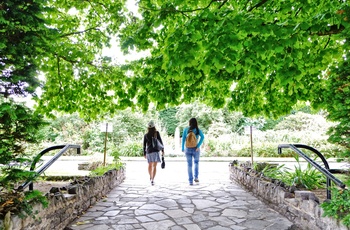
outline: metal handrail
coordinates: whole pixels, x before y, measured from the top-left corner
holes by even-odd
[[[19,186],[17,190],[22,191],[27,187],[29,186],[29,190],[33,190],[33,184],[32,180],[36,177],[40,176],[47,169],[61,156],[69,149],[72,148],[76,148],[77,150],[77,154],[81,154],[81,149],[80,145],[66,144],[68,145],[58,145],[49,147],[40,152],[34,159],[31,165],[30,170],[30,171],[34,171],[36,163],[37,163],[44,154],[52,150],[61,149],[56,155],[55,155],[47,162],[36,171],[34,176],[33,179],[28,180],[21,185]]]
[[[329,188],[331,184],[331,180],[338,186],[341,188],[345,188],[345,184],[344,184],[329,171],[329,165],[327,161],[321,153],[317,150],[312,147],[306,145],[300,144],[282,144],[278,145],[278,153],[281,154],[282,152],[282,148],[290,148],[300,156],[302,157],[313,166],[327,177],[327,199],[331,199],[331,192]],[[324,168],[316,162],[310,158],[300,150],[297,148],[304,148],[314,152],[317,156],[321,158],[322,161],[325,166],[325,168]]]

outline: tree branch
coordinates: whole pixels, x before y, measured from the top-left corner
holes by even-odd
[[[267,2],[269,0],[262,0],[262,1],[253,6],[252,8],[247,11],[250,12],[255,9],[261,6]]]
[[[229,0],[211,0],[211,1],[206,7],[193,9],[191,10],[177,10],[173,7],[165,9],[153,9],[145,7],[139,6],[139,8],[146,10],[153,11],[157,11],[170,12],[174,12],[185,13],[199,11],[204,10],[208,8],[215,2],[223,2],[219,7],[219,8]]]
[[[330,41],[331,37],[330,35],[328,38],[328,40],[325,46],[324,47],[325,50],[328,45]]]
[[[299,7],[295,14],[295,17],[298,16],[299,13],[301,12],[302,8],[301,6],[300,9]]]
[[[218,9],[222,9],[221,8],[224,4],[228,2],[228,0],[224,0],[220,6],[219,5]]]
[[[345,28],[343,25],[339,25],[339,28],[338,25],[333,25],[331,26],[329,31],[325,31],[314,33],[311,35],[325,36],[334,34],[338,34],[342,32]]]
[[[107,6],[104,4],[100,2],[95,2],[95,1],[93,2],[99,5],[100,5],[106,9],[107,9]],[[92,6],[93,6],[91,1],[89,0],[85,0]]]
[[[58,75],[59,78],[60,76],[60,66],[59,57],[60,56],[56,55],[57,61]]]
[[[60,37],[66,37],[77,34],[82,34],[87,32],[91,30],[94,30],[100,32],[103,36],[107,37],[108,36],[104,35],[98,27],[91,27],[93,28],[89,28],[87,29],[82,31],[78,31],[66,34],[64,34]]]
[[[107,9],[106,5],[102,4],[104,3],[96,2],[98,3],[95,3],[101,5],[107,12]],[[91,1],[90,0],[86,0],[90,5],[92,8],[95,8]],[[101,19],[102,18],[98,12],[96,11],[93,12],[96,14],[97,14],[97,16]]]
[[[58,74],[58,79],[60,79],[60,59],[58,55],[56,55],[57,60]],[[62,93],[61,92],[62,87],[62,83],[60,80],[59,83],[60,87],[58,89],[58,94]]]

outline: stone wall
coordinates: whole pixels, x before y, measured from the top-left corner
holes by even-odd
[[[251,192],[258,198],[275,210],[283,215],[298,226],[300,229],[307,230],[348,230],[350,229],[340,223],[336,220],[328,217],[322,217],[323,211],[319,204],[319,201],[315,194],[309,191],[299,191],[289,192],[286,188],[282,187],[276,182],[269,181],[261,177],[257,174],[246,168],[241,168],[231,165],[230,168],[230,179],[241,185],[242,187]]]
[[[47,194],[49,203],[48,208],[43,208],[41,204],[37,204],[33,207],[34,211],[39,211],[35,219],[29,217],[22,219],[15,215],[11,216],[12,226],[13,227],[7,230],[61,230],[71,223],[74,219],[80,215],[91,206],[101,199],[125,179],[125,169],[118,170],[110,170],[102,176],[96,177],[88,177],[70,184],[66,189],[53,193]],[[0,220],[0,230],[3,225],[3,220]]]

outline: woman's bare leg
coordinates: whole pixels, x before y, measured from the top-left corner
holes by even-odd
[[[150,180],[152,180],[152,163],[151,161],[148,165],[148,171],[150,176]]]
[[[153,162],[151,163],[152,165],[152,174],[151,179],[154,180],[156,173],[157,166],[157,162]]]

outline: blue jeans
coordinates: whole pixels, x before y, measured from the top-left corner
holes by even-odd
[[[198,178],[199,170],[198,164],[199,162],[200,150],[196,151],[196,148],[186,148],[185,151],[185,153],[187,161],[188,171],[188,175],[189,183],[192,184],[195,177],[196,178]],[[193,161],[194,163],[194,178],[193,176]]]

